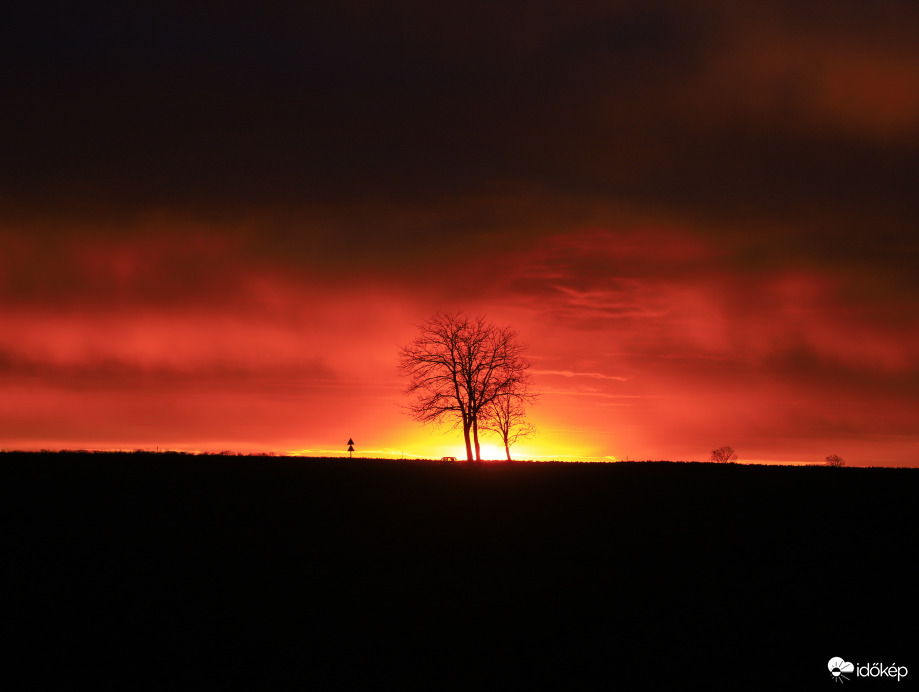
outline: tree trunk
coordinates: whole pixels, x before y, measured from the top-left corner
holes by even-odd
[[[512,461],[507,440],[505,438],[505,448],[507,456],[507,461]]]
[[[478,433],[477,418],[473,418],[473,430],[475,449],[475,453],[476,461],[481,461],[480,446],[478,437]]]
[[[466,449],[467,457],[467,461],[472,462],[473,458],[472,448],[470,438],[470,427],[468,423],[464,421],[463,426],[463,431]]]

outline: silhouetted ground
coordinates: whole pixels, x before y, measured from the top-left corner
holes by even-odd
[[[700,679],[753,689],[761,682],[796,688],[831,684],[826,662],[831,657],[908,665],[919,679],[913,561],[917,543],[916,502],[919,470],[653,463],[440,465],[420,462],[135,454],[32,454],[0,453],[4,555],[3,621],[17,643],[6,651],[4,679],[16,676],[37,688],[208,689],[235,683],[251,689],[424,687],[428,689],[658,689],[664,681],[692,687]]]

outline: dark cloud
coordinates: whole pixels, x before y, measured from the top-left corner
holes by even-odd
[[[6,205],[77,207],[108,215],[119,209],[178,208],[220,216],[258,210],[271,215],[365,205],[369,199],[400,205],[457,205],[462,198],[512,186],[543,187],[577,199],[596,196],[691,216],[707,224],[735,225],[765,218],[783,225],[809,220],[805,233],[858,235],[867,223],[893,235],[911,224],[919,99],[916,89],[919,55],[907,38],[918,19],[908,4],[891,3],[869,13],[834,3],[779,4],[742,8],[716,2],[677,7],[673,3],[475,4],[452,9],[420,3],[391,3],[385,10],[360,4],[297,10],[266,5],[258,10],[191,11],[182,7],[90,6],[18,9],[6,24],[3,58],[11,67],[10,104],[4,117]]]

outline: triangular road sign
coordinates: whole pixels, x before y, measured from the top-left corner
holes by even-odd
[[[354,445],[354,443],[353,439],[349,438],[348,443],[348,445]]]

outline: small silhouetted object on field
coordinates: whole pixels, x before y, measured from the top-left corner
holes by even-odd
[[[831,454],[826,457],[826,465],[833,467],[841,467],[845,465],[845,462],[843,458],[836,454]]]
[[[354,446],[353,448],[354,443],[353,439],[349,438],[348,442],[348,446],[349,458],[352,458],[353,450],[354,452]]]
[[[711,452],[711,461],[718,463],[727,463],[736,461],[738,459],[738,455],[732,447],[728,446],[723,446],[717,449],[716,449]]]

